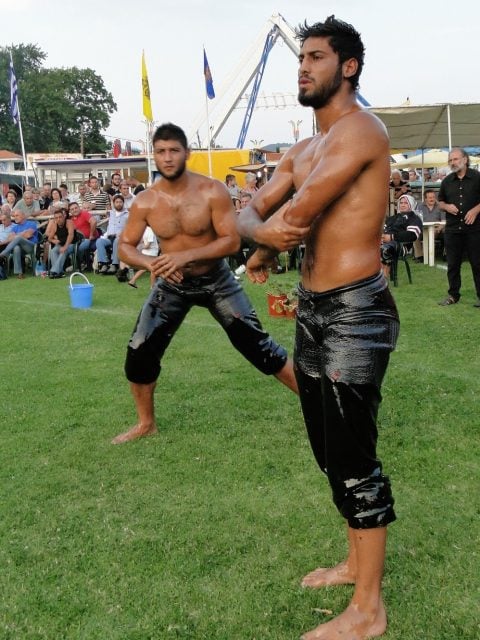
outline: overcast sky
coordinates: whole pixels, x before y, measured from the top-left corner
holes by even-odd
[[[385,0],[341,0],[324,2],[317,0],[237,0],[115,0],[109,3],[90,0],[0,0],[2,21],[1,40],[3,47],[12,43],[37,44],[47,55],[45,67],[92,67],[102,78],[118,106],[106,135],[136,141],[144,138],[141,93],[141,53],[145,50],[155,122],[173,121],[189,132],[193,124],[205,111],[202,46],[206,48],[216,93],[258,37],[269,17],[279,12],[293,28],[304,20],[315,22],[332,14],[353,24],[361,33],[366,49],[366,59],[361,81],[361,93],[373,106],[392,106],[402,104],[409,96],[411,104],[480,101],[480,85],[476,76],[479,58],[478,31],[480,20],[480,1],[464,0],[457,5],[451,0],[392,2]],[[246,143],[263,140],[263,144],[293,141],[291,120],[300,123],[300,137],[310,136],[312,127],[311,110],[298,106],[281,110],[257,109],[253,115]],[[278,42],[270,53],[261,89],[266,94],[296,94],[296,58],[284,44]],[[225,147],[236,145],[244,112],[236,110],[216,141]],[[216,111],[223,105],[209,100],[210,122],[214,122]]]

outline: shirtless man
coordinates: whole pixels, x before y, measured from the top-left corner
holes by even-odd
[[[119,256],[126,263],[149,271],[158,279],[143,307],[128,346],[125,369],[137,409],[138,423],[128,431],[114,438],[113,443],[118,444],[157,432],[154,414],[154,391],[160,370],[160,361],[174,334],[193,305],[205,306],[224,329],[233,345],[255,366],[265,374],[272,374],[293,391],[298,392],[292,365],[284,348],[279,345],[263,330],[252,306],[224,260],[226,256],[239,250],[240,240],[235,224],[235,213],[229,192],[223,183],[186,170],[189,152],[184,131],[170,122],[159,127],[153,137],[153,153],[157,168],[162,177],[153,187],[138,194],[130,209],[129,218],[119,241]],[[136,249],[148,224],[157,235],[162,253],[157,257],[145,255]]]
[[[382,635],[387,623],[381,592],[387,525],[395,519],[389,482],[376,455],[376,415],[381,398],[380,389],[390,353],[394,348],[399,326],[395,305],[380,269],[380,241],[387,204],[386,184],[389,173],[389,138],[381,121],[358,105],[355,95],[365,52],[359,35],[352,27],[331,17],[323,23],[301,26],[297,32],[301,45],[299,60],[299,102],[314,108],[318,134],[293,146],[281,160],[271,180],[254,197],[250,206],[240,212],[237,223],[240,233],[261,245],[247,264],[247,274],[253,282],[264,283],[273,254],[295,247],[299,228],[310,228],[305,238],[306,248],[299,298],[294,364],[305,422],[315,458],[331,484],[334,502],[348,525],[349,552],[346,560],[332,569],[320,568],[305,576],[302,584],[306,587],[355,583],[353,598],[343,613],[302,636],[306,640],[361,640]]]

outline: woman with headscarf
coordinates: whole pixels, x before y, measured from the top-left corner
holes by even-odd
[[[399,197],[397,204],[397,213],[387,218],[382,236],[381,245],[381,256],[382,268],[387,278],[390,274],[390,268],[392,263],[398,259],[400,252],[404,250],[404,245],[412,243],[421,238],[423,227],[422,221],[420,217],[416,212],[416,202],[413,196],[407,194]]]

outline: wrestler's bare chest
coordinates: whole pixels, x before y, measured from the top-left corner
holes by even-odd
[[[310,174],[313,168],[321,159],[324,147],[324,138],[317,135],[309,141],[309,142],[305,147],[296,157],[293,162],[293,180],[297,190],[301,187]]]
[[[183,197],[159,196],[155,206],[148,215],[147,221],[159,238],[167,240],[179,235],[196,236],[200,236],[210,232],[212,227],[211,212],[209,206],[191,193]]]

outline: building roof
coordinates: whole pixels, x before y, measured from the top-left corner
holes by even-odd
[[[0,160],[22,160],[22,156],[20,156],[7,150],[0,150]]]

